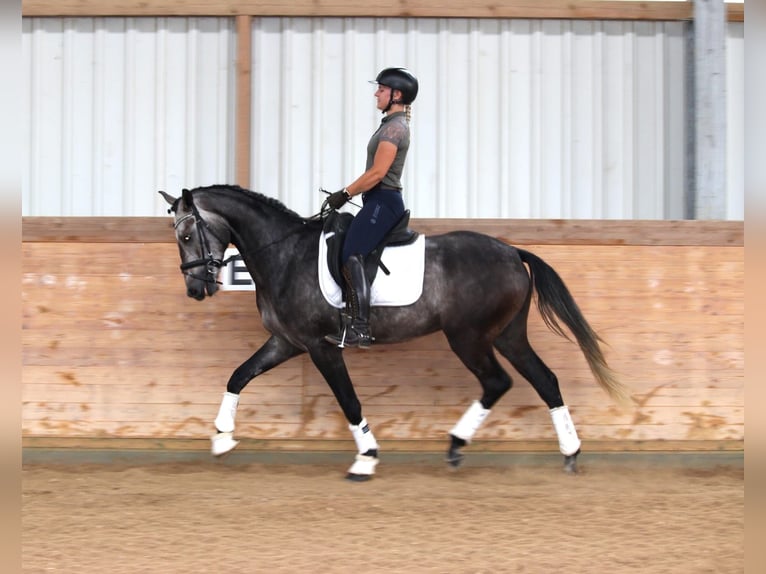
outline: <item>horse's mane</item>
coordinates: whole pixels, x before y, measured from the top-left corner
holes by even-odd
[[[294,211],[285,206],[282,202],[275,198],[267,196],[261,193],[250,190],[237,185],[219,184],[216,185],[204,186],[191,189],[192,193],[210,191],[220,191],[226,194],[236,195],[239,199],[244,198],[258,204],[264,204],[289,217],[298,221],[306,223],[316,221],[316,217],[305,218]]]

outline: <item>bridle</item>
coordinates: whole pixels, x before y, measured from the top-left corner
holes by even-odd
[[[187,214],[174,222],[174,230],[184,221],[188,219],[193,218],[199,235],[202,252],[202,257],[188,262],[181,263],[180,268],[184,275],[197,279],[204,282],[208,294],[212,294],[210,284],[222,284],[216,279],[221,268],[237,257],[236,254],[224,260],[214,257],[211,250],[207,235],[206,230],[215,236],[215,234],[201,217],[195,203],[190,203],[191,213]],[[201,276],[188,271],[200,266],[205,266],[205,275]]]
[[[184,275],[204,282],[208,294],[212,296],[211,285],[222,284],[217,278],[220,269],[241,255],[235,254],[223,260],[213,256],[206,230],[223,243],[202,218],[194,202],[190,200],[188,202],[191,212],[178,219],[174,223],[174,229],[188,219],[193,218],[199,235],[202,254],[200,258],[180,264],[180,268]],[[257,249],[256,252],[260,252],[283,241],[288,237],[300,231],[299,227]],[[323,220],[331,209],[325,200],[321,212],[310,218]],[[188,271],[205,265],[205,276],[201,276]],[[168,210],[168,214],[176,211],[179,201],[183,198],[179,197],[173,205]],[[307,221],[303,221],[304,226]]]

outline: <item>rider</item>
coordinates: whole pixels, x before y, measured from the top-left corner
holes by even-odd
[[[380,125],[370,139],[367,148],[366,171],[349,185],[329,196],[327,201],[332,208],[339,209],[352,197],[361,194],[363,206],[351,223],[344,244],[342,254],[342,272],[350,293],[352,323],[346,333],[325,336],[327,340],[339,346],[348,345],[368,348],[372,342],[369,325],[370,291],[364,268],[364,259],[379,243],[401,218],[405,211],[403,199],[401,178],[410,141],[409,121],[411,105],[418,93],[418,79],[406,68],[386,68],[379,73],[373,83],[378,85],[375,95],[377,107],[384,115]]]

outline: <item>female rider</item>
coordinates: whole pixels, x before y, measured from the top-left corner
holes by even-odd
[[[352,320],[348,328],[341,328],[340,335],[326,335],[327,340],[339,346],[349,345],[364,348],[369,347],[373,340],[369,325],[370,291],[364,268],[364,258],[371,252],[402,217],[405,210],[402,194],[401,178],[410,141],[409,119],[411,105],[418,93],[418,81],[410,71],[404,68],[385,68],[371,83],[377,83],[375,95],[377,107],[384,115],[380,125],[369,140],[365,172],[350,184],[337,192],[330,194],[327,201],[332,208],[338,209],[353,197],[361,194],[363,207],[353,219],[344,242],[342,254],[342,272],[347,285],[351,304]]]

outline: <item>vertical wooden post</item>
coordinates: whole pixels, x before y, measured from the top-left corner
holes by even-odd
[[[692,185],[693,217],[697,219],[726,219],[726,69],[725,52],[726,30],[726,9],[723,0],[694,0],[693,43],[694,51],[693,58],[694,82],[689,88],[694,94],[693,128],[694,132],[693,146],[694,180]]]
[[[235,148],[235,175],[237,184],[246,188],[250,187],[251,124],[251,77],[252,17],[248,15],[237,15],[236,20],[237,50],[236,59],[236,77]]]

